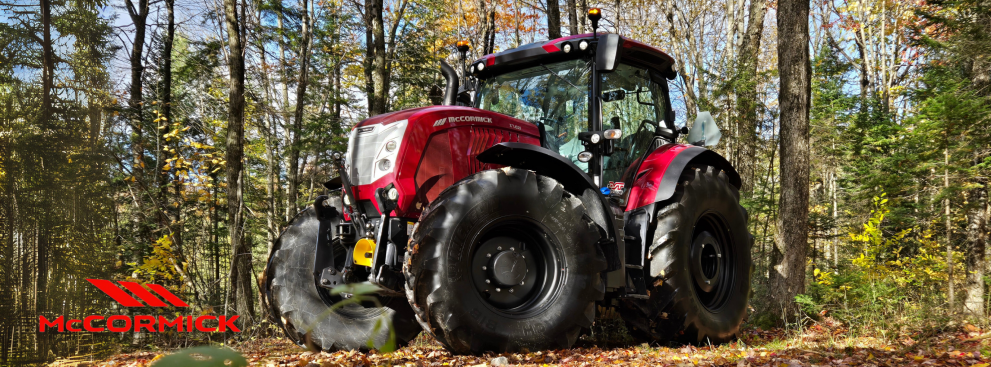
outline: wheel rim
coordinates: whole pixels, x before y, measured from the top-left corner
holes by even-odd
[[[556,294],[557,285],[563,277],[563,266],[559,266],[559,250],[542,225],[528,220],[514,219],[502,219],[490,224],[481,230],[473,243],[470,277],[477,293],[488,306],[504,314],[521,316],[541,311]]]
[[[734,284],[735,276],[735,263],[728,228],[720,217],[712,213],[707,213],[700,218],[694,228],[690,256],[690,266],[695,292],[701,304],[710,311],[717,311],[725,302]]]

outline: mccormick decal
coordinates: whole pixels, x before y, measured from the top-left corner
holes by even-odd
[[[448,122],[452,123],[459,122],[473,122],[492,123],[492,117],[472,116],[455,116],[453,117],[447,117],[436,120],[433,126],[442,126]]]
[[[217,316],[202,315],[198,316],[175,316],[171,319],[163,316],[137,315],[133,317],[124,315],[114,315],[106,317],[101,315],[91,315],[81,319],[68,319],[61,315],[51,321],[41,314],[39,320],[39,332],[44,332],[49,328],[56,329],[60,332],[67,330],[71,332],[101,332],[106,331],[117,332],[140,331],[155,332],[174,331],[183,332],[202,331],[200,332],[227,331],[240,332],[234,323],[239,316],[235,315],[229,317],[225,315]],[[112,282],[107,280],[86,279],[92,284],[124,307],[167,307],[171,305],[177,307],[188,307],[190,306],[159,284],[143,284],[123,281],[117,282],[143,301],[139,301]],[[209,327],[203,324],[209,321],[217,321],[217,327]],[[104,326],[95,325],[104,320]]]

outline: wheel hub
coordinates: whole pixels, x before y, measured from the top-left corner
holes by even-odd
[[[523,281],[527,274],[527,266],[521,254],[514,247],[510,250],[505,250],[498,253],[493,256],[488,267],[489,277],[495,284],[506,287],[511,287],[519,284]]]
[[[556,261],[543,236],[536,233],[536,229],[527,223],[510,222],[489,229],[483,232],[482,239],[473,251],[471,270],[472,281],[480,295],[488,304],[498,309],[513,312],[522,312],[546,295],[546,289],[551,286],[557,277],[552,269],[557,269]]]
[[[724,270],[724,258],[721,247],[715,237],[707,231],[698,234],[693,242],[691,262],[693,277],[698,287],[704,292],[711,292],[718,287]]]

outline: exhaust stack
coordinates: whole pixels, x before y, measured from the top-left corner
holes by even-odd
[[[455,69],[443,60],[440,60],[441,72],[446,80],[446,86],[444,94],[443,105],[455,105],[459,86],[459,79]]]

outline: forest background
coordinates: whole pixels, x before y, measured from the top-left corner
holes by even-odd
[[[128,279],[165,285],[203,314],[240,314],[250,336],[271,332],[256,282],[273,240],[292,217],[324,190],[321,183],[333,176],[329,153],[344,150],[349,128],[369,115],[439,103],[443,83],[437,61],[456,62],[455,41],[471,41],[470,59],[540,40],[590,31],[584,15],[589,7],[602,7],[608,30],[654,45],[679,60],[671,89],[680,127],[701,111],[711,111],[725,134],[717,150],[739,168],[744,184],[742,195],[755,239],[752,311],[747,327],[794,325],[828,316],[849,326],[851,332],[895,336],[911,330],[938,329],[966,320],[986,323],[991,301],[988,182],[991,166],[991,0],[815,0],[811,4],[809,44],[785,45],[811,54],[811,110],[807,121],[780,118],[778,2],[763,0],[469,0],[0,0],[0,364],[42,362],[69,355],[106,353],[124,345],[180,346],[239,337],[227,334],[149,335],[122,333],[37,333],[38,315],[126,314],[83,279]],[[773,280],[789,269],[792,288],[783,293]],[[779,215],[782,195],[809,199],[789,202],[786,215]],[[781,165],[782,151],[808,158]]]

